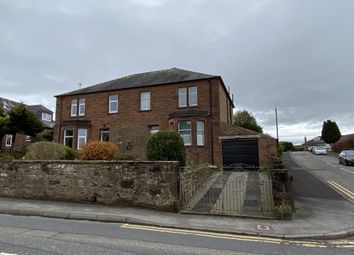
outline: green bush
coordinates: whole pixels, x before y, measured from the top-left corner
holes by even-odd
[[[82,148],[82,149],[79,153],[79,158],[83,160],[111,160],[115,157],[114,156],[118,151],[118,146],[111,142],[101,141],[90,141],[85,144]]]
[[[282,150],[281,152],[291,151],[295,151],[295,148],[292,142],[282,141],[278,143],[278,152],[281,148]]]
[[[186,156],[184,144],[183,140],[177,132],[169,131],[162,131],[157,133],[150,136],[148,140],[147,147],[147,158],[150,160],[173,161],[179,161],[181,166],[185,166]]]
[[[5,149],[0,151],[0,160],[10,160],[19,159],[23,158],[24,154],[25,153],[19,150],[17,150]]]
[[[75,151],[71,148],[68,147],[61,144],[50,142],[39,142],[29,145],[29,146],[25,155],[25,159],[36,160],[69,160],[75,159]]]
[[[64,146],[65,156],[64,154],[64,159],[67,160],[74,160],[76,157],[76,152],[73,148],[66,146]]]

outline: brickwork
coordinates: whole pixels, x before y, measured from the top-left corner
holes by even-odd
[[[77,95],[63,96],[57,97],[56,122],[54,141],[62,143],[64,140],[63,135],[65,129],[73,129],[73,133],[74,149],[77,145],[77,128],[84,128],[88,130],[88,140],[100,140],[100,130],[104,128],[109,128],[117,136],[115,130],[122,130],[127,127],[149,129],[149,126],[154,126],[158,125],[160,130],[178,130],[178,121],[185,120],[190,120],[192,125],[192,146],[186,146],[187,157],[187,161],[217,164],[221,164],[221,151],[218,139],[218,124],[222,115],[222,119],[231,120],[230,113],[232,108],[231,103],[227,98],[225,90],[220,88],[222,85],[218,78],[213,78],[188,82],[126,89]],[[197,85],[198,102],[198,106],[188,107],[178,107],[178,89],[182,87],[191,87]],[[86,107],[84,116],[70,117],[71,104],[71,100],[84,98]],[[196,139],[196,121],[204,121],[205,127],[205,144],[202,146],[197,146]],[[140,92],[151,92],[151,110],[147,111],[140,111]],[[118,113],[108,114],[108,99],[110,95],[118,95],[119,105]],[[223,105],[230,104],[223,111],[219,111],[220,99],[226,100]],[[221,97],[220,93],[225,93]],[[140,158],[142,153],[139,151]]]

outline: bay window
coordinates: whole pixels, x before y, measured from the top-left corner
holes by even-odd
[[[182,138],[184,142],[184,145],[188,146],[192,145],[191,125],[191,121],[179,121],[178,124],[178,132]]]

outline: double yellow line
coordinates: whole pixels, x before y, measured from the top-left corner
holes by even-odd
[[[346,188],[333,181],[327,181],[329,185],[342,194],[349,198],[353,201],[354,201],[354,193]]]
[[[266,237],[250,236],[233,234],[229,234],[219,233],[207,231],[200,231],[180,229],[163,227],[158,227],[142,225],[128,224],[122,224],[121,228],[138,230],[151,231],[155,232],[176,234],[185,235],[189,235],[214,238],[232,240],[254,242],[276,244],[281,245],[279,244],[296,245],[305,247],[318,248],[326,248],[331,246],[324,242],[314,241],[306,241],[286,240],[279,238]],[[352,248],[350,243],[343,243],[337,244],[331,245],[339,248]],[[348,247],[344,247],[344,245],[349,245]]]

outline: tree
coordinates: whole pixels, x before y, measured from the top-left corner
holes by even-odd
[[[243,111],[238,111],[234,114],[233,121],[235,126],[238,126],[255,131],[259,133],[263,133],[263,128],[259,125],[258,124],[255,118],[252,114],[245,110],[241,110]]]
[[[281,143],[280,141],[278,145],[281,149],[282,147],[284,152],[287,151],[295,151],[295,148],[292,142],[284,141],[281,141]]]
[[[327,120],[328,121],[324,121],[321,134],[322,134],[322,138],[326,143],[331,144],[332,144],[338,141],[341,137],[341,133],[335,121]]]
[[[2,140],[4,135],[6,134],[8,123],[8,117],[5,112],[1,107],[0,110],[0,144]]]
[[[27,107],[23,104],[19,104],[11,110],[8,114],[8,118],[7,131],[8,133],[13,135],[13,141],[15,141],[16,135],[18,133],[23,133],[30,136],[34,136],[38,133],[40,133],[44,129],[40,120],[36,117],[34,113],[27,109]]]

